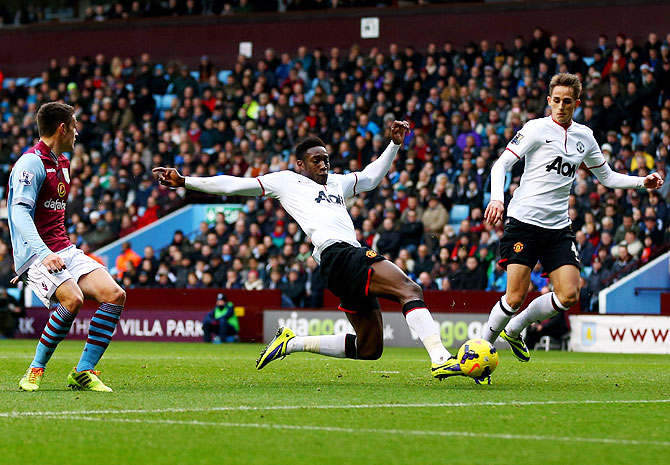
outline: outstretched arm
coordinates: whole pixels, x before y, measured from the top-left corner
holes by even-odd
[[[263,190],[259,181],[255,178],[244,178],[233,176],[224,175],[209,177],[184,177],[175,168],[161,167],[156,167],[152,171],[157,174],[159,183],[165,186],[174,188],[181,187],[185,187],[189,189],[216,195],[230,195],[259,196],[263,195]]]
[[[597,167],[589,168],[602,184],[610,188],[632,188],[641,189],[639,188],[658,189],[663,185],[664,182],[659,173],[652,173],[644,177],[630,176],[619,173],[612,170],[606,162],[602,165]]]
[[[380,156],[373,162],[360,172],[355,174],[357,178],[356,188],[354,194],[360,192],[369,191],[377,187],[377,186],[388,172],[397,153],[403,142],[406,133],[409,129],[409,123],[405,121],[394,121],[391,130],[391,142]]]

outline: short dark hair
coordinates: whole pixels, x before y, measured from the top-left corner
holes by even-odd
[[[295,149],[295,155],[298,160],[304,160],[305,153],[310,149],[315,147],[319,147],[321,146],[325,147],[325,143],[321,139],[317,137],[307,137],[298,144]]]
[[[49,102],[41,106],[37,113],[37,123],[39,135],[47,137],[54,135],[61,123],[69,125],[75,112],[74,108],[70,105],[58,102]]]

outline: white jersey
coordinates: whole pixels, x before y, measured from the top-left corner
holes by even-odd
[[[303,175],[290,171],[281,171],[261,176],[257,178],[263,190],[263,195],[278,199],[286,211],[297,221],[301,228],[310,238],[314,247],[313,255],[316,261],[320,263],[321,252],[330,245],[336,242],[345,242],[357,247],[361,244],[357,241],[354,226],[345,204],[345,199],[355,195],[358,178],[356,173],[351,173],[344,175],[329,173],[326,186],[319,184]]]
[[[566,129],[554,121],[552,116],[528,121],[509,143],[506,148],[520,160],[524,158],[525,166],[520,185],[514,192],[513,197],[508,207],[508,215],[522,222],[550,229],[561,229],[571,224],[568,214],[568,199],[577,169],[583,162],[589,170],[603,166],[606,162],[590,128],[574,122]]]

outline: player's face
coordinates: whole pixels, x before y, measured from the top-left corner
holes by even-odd
[[[61,152],[74,151],[74,144],[78,133],[76,129],[77,119],[76,121],[76,116],[73,115],[72,120],[69,124],[62,124],[59,128],[61,143],[59,144],[61,148]]]
[[[319,184],[325,185],[327,181],[329,166],[329,156],[324,146],[310,148],[306,153],[303,161],[299,160],[298,159],[297,164],[301,171],[301,173],[310,179]]]
[[[552,116],[556,122],[565,127],[570,126],[574,112],[576,108],[580,103],[579,99],[575,98],[573,89],[571,87],[563,86],[555,86],[551,95],[547,97],[547,99],[552,111]]]

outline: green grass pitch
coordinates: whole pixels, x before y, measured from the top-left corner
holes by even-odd
[[[439,382],[430,378],[428,357],[423,349],[387,349],[380,360],[372,362],[333,359],[310,354],[295,354],[256,372],[254,362],[262,346],[258,344],[212,345],[114,342],[99,365],[102,379],[114,389],[114,393],[73,392],[66,389],[66,376],[78,358],[84,341],[64,341],[50,363],[40,391],[33,393],[19,392],[17,385],[32,356],[36,341],[0,341],[0,464],[84,463],[103,464],[448,464],[667,464],[670,456],[670,373],[668,356],[585,354],[562,352],[534,352],[531,362],[523,365],[504,351],[492,386],[478,386],[466,377]]]

